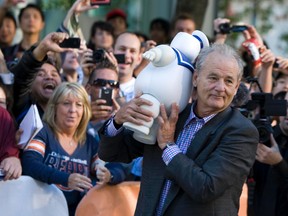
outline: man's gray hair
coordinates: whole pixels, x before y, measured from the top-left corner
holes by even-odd
[[[242,77],[243,73],[243,62],[241,58],[233,48],[228,45],[224,44],[215,44],[217,43],[213,44],[209,47],[206,47],[201,50],[197,58],[196,63],[196,69],[198,72],[201,71],[202,68],[205,63],[206,59],[206,58],[210,53],[215,52],[221,55],[227,56],[227,57],[232,59],[233,58],[235,59],[238,65],[238,69],[239,69],[238,73],[238,77],[239,81]]]

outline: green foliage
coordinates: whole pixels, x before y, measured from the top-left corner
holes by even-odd
[[[250,17],[250,24],[255,25],[258,32],[262,35],[264,35],[274,28],[275,28],[277,24],[271,22],[271,16],[280,16],[275,14],[274,13],[273,8],[276,4],[283,5],[287,5],[287,0],[241,0],[243,1],[235,0],[218,0],[218,17],[225,17],[231,20],[231,23],[242,22],[240,21],[246,20]],[[288,52],[288,32],[283,32],[279,38],[284,44],[287,44],[287,46],[281,48]],[[241,34],[236,33],[232,33],[228,38],[229,44],[235,44],[235,43]],[[237,6],[240,2],[243,8],[237,8],[238,13],[235,13],[235,9],[234,7],[232,16],[229,16],[229,8],[232,4]],[[287,12],[283,14],[288,13],[288,8],[286,8]],[[287,14],[285,18],[287,19]]]
[[[41,8],[43,8],[43,10],[52,9],[60,9],[67,10],[72,6],[75,1],[76,0],[42,0],[40,4]]]
[[[58,9],[69,10],[69,8],[73,5],[76,0],[42,0],[41,2],[40,0],[40,5],[43,10],[52,9]],[[119,0],[115,1],[111,1],[111,8],[108,6],[103,6],[103,9],[107,9],[109,7],[110,9],[116,7],[120,7],[128,4],[129,2],[129,0]]]

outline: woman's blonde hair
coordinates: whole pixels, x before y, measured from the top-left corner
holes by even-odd
[[[85,143],[86,137],[86,129],[89,121],[91,117],[91,110],[87,92],[86,91],[84,87],[77,83],[73,83],[65,82],[61,84],[54,90],[53,94],[48,103],[43,117],[43,121],[45,121],[56,135],[57,136],[61,131],[59,127],[56,123],[56,109],[58,104],[70,95],[74,96],[75,97],[80,100],[83,104],[83,115],[81,120],[73,136],[73,138],[79,142],[80,142],[80,145]]]

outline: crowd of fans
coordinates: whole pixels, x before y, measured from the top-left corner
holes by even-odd
[[[127,32],[129,18],[123,10],[115,9],[108,13],[104,19],[95,21],[91,27],[89,38],[84,38],[77,18],[82,12],[98,8],[83,0],[76,0],[59,28],[40,39],[40,34],[45,24],[44,14],[40,7],[31,3],[20,10],[18,21],[9,10],[10,2],[6,0],[0,11],[0,163],[0,167],[5,173],[4,181],[16,179],[25,174],[49,184],[55,184],[64,192],[69,208],[69,214],[73,215],[84,193],[96,184],[117,184],[123,181],[141,179],[142,165],[142,157],[130,158],[129,163],[111,162],[103,162],[97,154],[100,138],[98,132],[107,120],[114,116],[121,107],[135,97],[134,84],[138,74],[149,62],[142,57],[142,53],[160,44],[168,44],[178,32],[186,32],[190,34],[198,28],[192,17],[187,14],[181,14],[171,22],[162,18],[157,18],[151,21],[149,35],[138,32]],[[283,56],[276,56],[267,45],[255,27],[245,23],[246,28],[239,33],[243,35],[243,42],[237,50],[244,63],[244,72],[239,89],[231,105],[238,108],[259,127],[260,138],[269,132],[269,139],[258,144],[254,165],[246,182],[249,187],[249,216],[287,215],[288,199],[288,169],[287,162],[288,126],[287,115],[280,114],[275,111],[271,114],[261,113],[262,109],[278,109],[277,100],[288,100],[288,59]],[[16,146],[23,131],[19,129],[19,125],[32,104],[36,104],[45,127],[21,150]],[[210,41],[216,44],[224,44],[230,34],[221,30],[230,20],[226,18],[216,18],[214,22],[214,38]],[[80,37],[81,43],[79,49],[64,48],[58,45],[68,37]],[[106,104],[106,100],[100,96],[107,88],[112,90],[112,105]],[[23,35],[19,43],[13,44],[17,27],[21,29]],[[125,63],[118,63],[115,56],[119,54],[125,55]],[[100,50],[105,50],[99,61],[95,61],[95,53]],[[259,106],[250,108],[246,103],[252,100]],[[114,122],[115,126],[118,130],[121,126]],[[254,94],[258,94],[258,98],[252,99]],[[286,104],[282,108],[286,111]]]

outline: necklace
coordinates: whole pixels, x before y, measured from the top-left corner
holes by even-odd
[[[74,146],[73,140],[74,139],[70,140],[69,144],[70,146]]]

